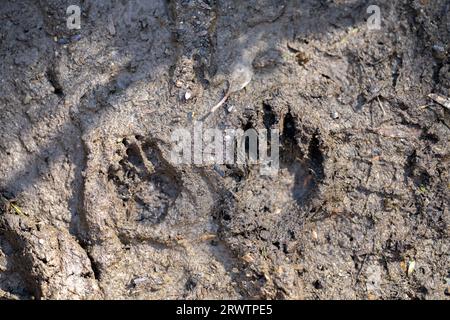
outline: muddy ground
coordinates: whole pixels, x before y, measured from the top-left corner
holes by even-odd
[[[426,97],[432,92],[450,97],[449,56],[450,4],[448,0],[400,0],[378,1],[340,0],[177,0],[133,1],[127,15],[127,1],[4,0],[0,7],[0,188],[2,199],[0,218],[0,297],[7,299],[387,299],[449,299],[450,271],[450,193],[449,162],[450,112]],[[246,88],[231,95],[227,103],[203,123],[209,128],[280,129],[280,170],[277,176],[262,176],[256,165],[175,165],[170,162],[171,134],[177,128],[189,128],[224,96],[231,73],[238,62],[250,67],[253,76]],[[73,3],[82,7],[81,30],[66,29],[66,8]],[[373,3],[381,7],[381,30],[368,30],[366,8]]]

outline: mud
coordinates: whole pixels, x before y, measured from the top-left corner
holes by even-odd
[[[356,0],[140,1],[118,1],[7,0],[0,7],[0,188],[3,202],[0,217],[0,298],[10,299],[449,299],[450,271],[449,211],[450,112],[427,98],[431,92],[450,97],[449,57],[450,3],[445,0],[402,0],[369,2]],[[277,176],[262,176],[257,165],[174,165],[170,160],[172,132],[179,127],[189,128],[223,98],[237,64],[252,68],[252,79],[242,90],[232,93],[224,105],[204,121],[205,128],[280,129],[280,169]],[[82,9],[81,30],[66,29],[66,7],[78,3]],[[381,6],[381,30],[368,30],[366,8],[372,4]]]

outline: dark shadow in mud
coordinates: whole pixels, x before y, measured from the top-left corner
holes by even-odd
[[[1,265],[6,269],[0,270],[0,293],[6,292],[14,295],[22,299],[31,299],[32,295],[26,288],[23,280],[18,272],[16,259],[16,254],[7,240],[0,235],[0,252],[4,252],[5,256],[4,258],[6,263]],[[7,300],[10,298],[0,296],[0,300],[4,299]]]

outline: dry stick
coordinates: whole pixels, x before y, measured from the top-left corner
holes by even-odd
[[[246,87],[251,80],[253,73],[251,67],[245,64],[237,63],[234,67],[229,80],[228,81],[228,88],[227,92],[220,102],[213,107],[211,109],[202,119],[203,122],[208,116],[212,114],[224,104],[232,93],[237,92],[241,90]]]
[[[230,84],[228,87],[229,87],[225,95],[222,99],[221,101],[211,108],[209,112],[200,120],[204,121],[206,119],[212,114],[220,108],[227,100],[231,94],[232,93],[230,89],[231,88]]]
[[[449,110],[450,110],[450,99],[441,95],[437,94],[430,94],[427,96],[435,102],[441,105]]]
[[[377,99],[377,100],[381,109],[383,113],[383,116],[386,116],[386,113],[382,103],[379,98],[378,96]]]
[[[231,93],[231,92],[229,89],[221,101],[212,108],[211,107],[210,113],[213,113],[224,104],[227,100]]]

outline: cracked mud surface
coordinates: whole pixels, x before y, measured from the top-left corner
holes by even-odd
[[[426,98],[431,92],[450,97],[449,56],[450,4],[447,0],[376,1],[381,8],[382,29],[370,32],[366,25],[368,1],[350,0],[134,1],[127,20],[125,1],[78,1],[83,11],[81,30],[67,31],[65,10],[74,0],[7,1],[0,7],[0,188],[3,203],[0,215],[0,299],[217,299],[267,298],[276,299],[449,299],[450,271],[450,193],[449,162],[450,112]],[[178,127],[189,127],[222,98],[234,64],[247,64],[253,69],[252,81],[242,90],[232,94],[224,106],[205,121],[207,128],[280,129],[280,171],[276,177],[260,176],[258,167],[238,165],[177,166],[170,162],[171,134]]]

